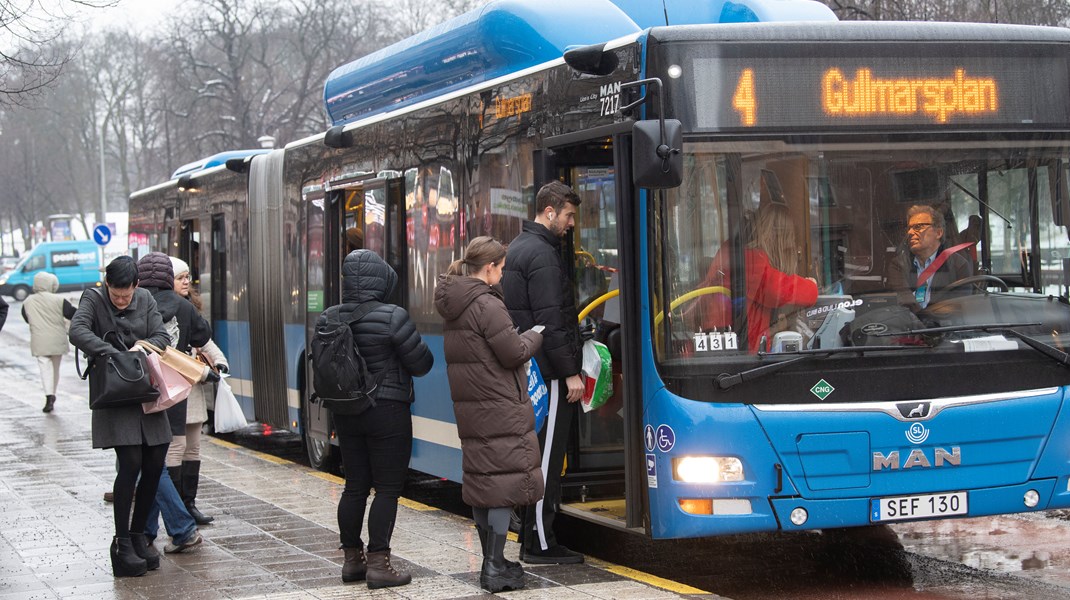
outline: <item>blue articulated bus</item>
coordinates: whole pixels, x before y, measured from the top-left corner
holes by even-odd
[[[1066,407],[1070,335],[1070,191],[1070,33],[1063,29],[977,24],[839,22],[823,5],[803,0],[669,2],[501,0],[335,70],[323,88],[330,129],[282,148],[215,157],[131,198],[130,230],[138,252],[159,248],[187,259],[198,278],[247,416],[303,435],[313,465],[330,469],[338,458],[329,412],[309,400],[306,347],[317,315],[340,298],[340,260],[355,247],[380,252],[404,282],[392,300],[408,309],[437,358],[432,373],[416,381],[413,469],[460,481],[460,450],[442,353],[441,320],[432,307],[435,281],[473,236],[489,234],[509,242],[534,215],[535,190],[554,178],[570,184],[583,200],[565,249],[582,315],[612,352],[614,392],[605,407],[580,415],[567,456],[564,511],[605,525],[663,538],[855,526],[898,521],[1034,511],[1070,506],[1070,411]],[[910,266],[932,252],[954,277]]]

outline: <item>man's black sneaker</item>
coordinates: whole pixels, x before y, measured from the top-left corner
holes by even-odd
[[[584,555],[578,552],[573,551],[562,545],[557,545],[544,550],[524,550],[520,558],[523,562],[531,564],[576,564],[584,562]]]

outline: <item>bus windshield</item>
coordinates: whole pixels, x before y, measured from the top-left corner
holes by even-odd
[[[759,354],[876,346],[902,346],[920,353],[1035,352],[1015,335],[1020,333],[1057,348],[1070,347],[1070,309],[1066,302],[1070,280],[1070,254],[1067,170],[1069,145],[1066,141],[905,143],[794,146],[779,142],[692,142],[684,144],[684,185],[667,192],[653,214],[654,333],[659,360],[672,364],[753,363]],[[878,360],[887,353],[863,354],[862,360]]]

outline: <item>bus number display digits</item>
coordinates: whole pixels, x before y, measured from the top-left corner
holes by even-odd
[[[754,74],[753,69],[748,68],[743,70],[741,75],[732,101],[732,105],[740,114],[741,124],[748,127],[753,127],[756,123],[757,102],[754,85]]]

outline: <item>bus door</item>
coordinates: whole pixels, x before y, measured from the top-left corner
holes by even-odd
[[[189,264],[192,286],[198,286],[200,282],[200,257],[199,253],[200,237],[200,219],[188,219],[181,222],[178,247],[176,256]]]
[[[225,215],[221,213],[212,215],[211,220],[211,240],[210,271],[211,279],[207,302],[210,307],[210,317],[214,328],[216,323],[227,320],[227,304],[225,291],[227,287],[227,251],[226,224]]]
[[[327,253],[330,258],[326,266],[327,276],[325,295],[326,307],[341,302],[341,265],[347,255],[356,249],[368,249],[380,256],[397,272],[400,281],[406,281],[406,259],[404,227],[404,180],[399,178],[377,178],[360,182],[331,192],[328,196],[329,204],[332,215],[328,222],[325,238],[336,251]],[[403,305],[404,292],[399,284],[391,298],[386,298],[385,302]]]
[[[306,198],[310,213],[308,218],[309,236],[306,330],[309,342],[319,315],[327,308],[342,302],[342,265],[346,256],[354,250],[367,249],[379,255],[398,272],[399,281],[405,281],[405,253],[403,179],[374,178],[333,184],[320,198],[318,193]],[[329,471],[338,460],[337,450],[331,446],[331,427],[329,413],[320,403],[311,404],[306,401],[304,417],[306,447],[312,467]],[[404,298],[403,286],[396,286],[395,294],[385,302],[401,303]],[[306,387],[306,399],[312,392],[310,383]],[[311,382],[311,372],[306,372],[305,382]]]
[[[622,196],[630,193],[631,186],[620,183],[626,175],[626,153],[615,152],[616,146],[627,147],[619,135],[612,142],[604,138],[552,150],[552,167],[545,170],[546,175],[555,176],[571,186],[580,198],[575,227],[566,238],[565,253],[572,258],[569,263],[584,335],[607,346],[611,355],[613,392],[603,406],[586,413],[579,405],[568,453],[563,488],[567,512],[619,527],[642,527],[643,493],[627,493],[627,483],[635,474],[635,461],[628,459],[633,442],[626,440],[626,417],[641,414],[639,407],[631,405],[640,398],[631,392],[640,388],[624,367],[625,332],[634,330],[627,324],[627,299],[621,297],[623,268],[631,258],[629,249],[637,247],[621,210]]]

